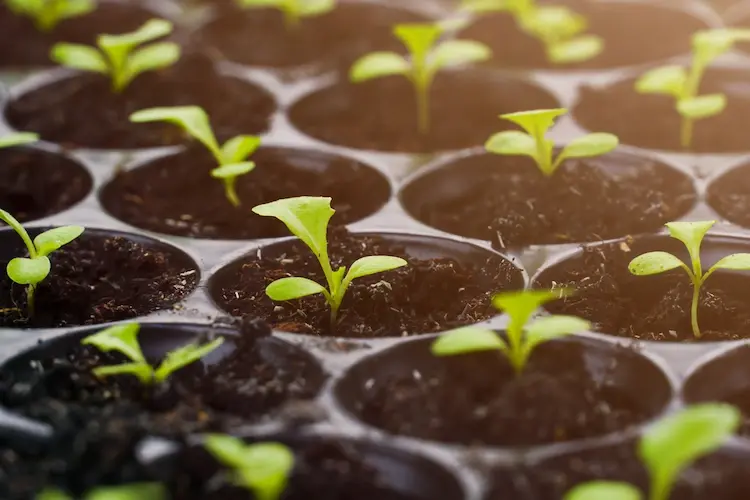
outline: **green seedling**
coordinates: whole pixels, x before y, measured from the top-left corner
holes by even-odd
[[[143,385],[157,384],[166,380],[176,371],[202,358],[221,346],[224,341],[222,336],[204,345],[193,343],[181,347],[167,353],[160,365],[155,369],[147,361],[143,353],[137,338],[140,330],[140,325],[136,323],[130,323],[112,326],[85,338],[80,342],[85,345],[91,345],[104,352],[115,351],[124,355],[132,361],[124,364],[98,367],[93,370],[94,375],[102,377],[127,374],[136,376]]]
[[[699,95],[701,82],[707,68],[714,60],[731,49],[737,41],[750,40],[750,29],[715,29],[700,31],[694,34],[692,40],[692,61],[689,70],[677,65],[662,66],[651,70],[642,75],[636,82],[635,88],[638,93],[666,94],[674,98],[676,109],[682,119],[680,135],[681,146],[688,149],[692,142],[694,121],[718,115],[726,108],[727,100],[724,94],[718,93]]]
[[[637,257],[630,262],[629,269],[632,274],[642,276],[658,274],[678,268],[684,269],[691,281],[693,288],[691,311],[691,324],[693,333],[696,339],[701,336],[698,320],[698,309],[700,294],[700,289],[713,272],[720,269],[735,270],[750,270],[750,253],[737,253],[722,258],[704,273],[700,258],[700,247],[705,235],[717,221],[702,221],[698,222],[674,222],[665,224],[671,237],[681,241],[687,249],[690,257],[690,266],[686,265],[681,259],[667,252],[659,251],[646,253]]]
[[[0,149],[33,143],[39,140],[38,134],[32,133],[11,133],[0,137]]]
[[[84,232],[84,228],[80,226],[63,226],[46,231],[36,236],[33,241],[21,223],[6,211],[0,209],[0,219],[7,223],[22,239],[30,256],[14,258],[7,265],[6,271],[9,278],[14,282],[21,285],[26,285],[27,305],[27,312],[29,317],[33,317],[35,312],[35,292],[37,287],[49,274],[51,269],[50,254],[76,239]]]
[[[97,40],[97,47],[78,44],[58,43],[52,48],[51,57],[57,63],[75,69],[109,75],[114,93],[120,93],[139,75],[145,72],[157,70],[174,64],[180,58],[180,48],[176,43],[168,42],[154,43],[141,48],[141,46],[167,35],[172,32],[173,26],[171,22],[159,19],[154,19],[147,22],[135,32],[121,35],[100,35]]]
[[[394,35],[404,44],[410,55],[408,59],[394,52],[374,52],[364,56],[354,63],[350,71],[350,80],[355,83],[392,75],[404,75],[415,87],[419,130],[422,135],[428,133],[430,120],[429,111],[429,96],[432,83],[438,71],[444,68],[482,61],[490,58],[491,52],[488,47],[476,41],[464,40],[448,40],[437,43],[441,36],[451,28],[450,24],[430,23],[397,24],[393,30]]]
[[[336,0],[236,0],[240,7],[245,8],[276,8],[282,12],[287,28],[296,28],[304,18],[317,16],[325,14],[333,10],[336,5]]]
[[[271,283],[266,289],[267,294],[273,301],[285,301],[322,293],[331,309],[331,326],[335,325],[338,312],[346,292],[352,281],[356,279],[406,266],[408,262],[401,258],[389,256],[367,256],[356,260],[348,269],[344,266],[333,270],[328,254],[327,231],[329,222],[335,210],[331,208],[331,198],[323,197],[298,197],[279,200],[252,208],[257,215],[275,217],[285,224],[289,231],[305,243],[315,255],[324,273],[328,288],[310,279],[299,277],[282,278]]]
[[[224,183],[226,197],[234,207],[238,207],[241,203],[236,191],[236,182],[239,176],[247,174],[255,168],[255,162],[244,161],[255,152],[260,145],[261,141],[258,137],[250,135],[241,135],[231,138],[222,145],[219,144],[211,127],[207,113],[201,108],[197,106],[186,106],[182,107],[166,107],[145,109],[135,112],[130,116],[130,120],[137,123],[158,122],[165,122],[172,123],[182,128],[186,133],[206,146],[219,165],[211,171],[211,176],[220,180]]]
[[[5,4],[13,13],[31,18],[39,31],[46,32],[52,31],[58,24],[64,20],[82,16],[88,14],[96,9],[96,0],[6,0]]]
[[[529,324],[532,314],[543,304],[569,294],[564,290],[549,291],[545,290],[525,290],[498,294],[493,297],[493,305],[498,309],[505,312],[510,318],[506,331],[506,339],[491,330],[472,326],[464,327],[442,334],[431,346],[432,353],[437,356],[448,356],[481,351],[498,351],[507,357],[517,375],[522,373],[534,348],[544,342],[567,335],[587,331],[590,327],[589,322],[573,316],[553,315],[542,317]]]
[[[615,149],[619,143],[617,136],[607,133],[592,133],[573,140],[553,159],[554,141],[546,137],[547,132],[552,126],[556,118],[567,113],[567,109],[561,108],[518,112],[501,115],[500,118],[513,122],[523,128],[526,132],[516,131],[503,131],[494,135],[486,142],[485,147],[488,152],[501,155],[521,155],[530,156],[545,175],[551,176],[566,159],[598,156],[609,152]]]
[[[236,485],[251,491],[256,500],[278,500],[285,489],[294,464],[294,454],[289,448],[282,444],[274,442],[263,442],[255,444],[247,444],[240,439],[226,435],[213,434],[206,437],[204,444],[205,449],[221,463],[231,470],[232,482]]]
[[[133,483],[133,484],[111,487],[102,487],[94,489],[82,497],[82,500],[167,500],[167,491],[163,485],[156,483]],[[48,488],[37,494],[35,500],[76,500],[74,497],[70,496],[55,488]]]
[[[638,454],[650,477],[648,500],[668,500],[680,473],[698,459],[719,449],[739,427],[741,420],[741,412],[731,405],[720,403],[706,403],[692,406],[659,421],[645,432],[638,445]],[[639,500],[643,498],[639,489],[626,483],[603,481],[595,481],[577,486],[566,494],[564,500]]]

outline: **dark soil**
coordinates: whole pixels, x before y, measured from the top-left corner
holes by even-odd
[[[622,143],[645,148],[675,151],[685,151],[680,145],[680,133],[681,119],[674,106],[674,99],[666,95],[638,94],[634,89],[635,79],[627,79],[603,88],[582,87],[580,100],[573,109],[574,118],[587,130],[615,133]],[[750,150],[745,131],[750,125],[750,100],[747,93],[747,71],[709,68],[703,80],[700,91],[701,95],[722,92],[727,95],[728,102],[727,107],[720,115],[695,122],[693,141],[690,151],[700,153],[730,153]]]
[[[288,230],[275,219],[256,215],[250,210],[256,205],[284,198],[306,195],[332,197],[333,208],[337,211],[332,223],[346,224],[363,218],[377,211],[390,197],[390,187],[387,180],[374,169],[354,160],[306,150],[275,148],[261,148],[251,158],[257,165],[256,170],[238,178],[236,188],[243,205],[236,209],[226,198],[223,183],[210,177],[210,170],[216,165],[204,150],[192,150],[179,154],[162,158],[136,169],[118,174],[101,192],[100,197],[106,210],[116,217],[137,227],[168,234],[205,238],[244,239],[276,237],[289,235]]]
[[[509,262],[501,257],[483,253],[461,260],[450,256],[450,250],[442,250],[439,243],[411,243],[412,247],[435,245],[427,251],[444,252],[445,257],[426,260],[414,257],[407,239],[387,239],[377,236],[349,235],[344,228],[334,228],[329,237],[329,255],[334,269],[342,265],[348,266],[358,258],[369,255],[390,255],[404,258],[409,262],[408,266],[353,281],[340,309],[338,323],[333,331],[330,326],[330,310],[322,296],[318,295],[284,303],[275,303],[264,294],[266,286],[277,279],[288,276],[301,276],[326,283],[318,261],[304,244],[296,240],[258,251],[231,264],[217,273],[209,284],[211,296],[222,309],[236,316],[246,315],[263,318],[279,329],[299,333],[329,336],[367,338],[423,334],[479,322],[497,314],[490,302],[491,295],[504,289],[517,289],[524,286],[519,271]]]
[[[131,123],[128,117],[134,112],[148,107],[197,105],[203,107],[210,116],[213,128],[218,137],[223,140],[238,134],[260,134],[268,129],[271,116],[275,109],[274,99],[267,91],[249,82],[217,73],[212,62],[202,57],[183,55],[182,61],[169,69],[141,74],[120,94],[113,93],[108,79],[101,75],[83,73],[52,82],[30,91],[9,102],[6,111],[6,117],[12,126],[20,130],[40,133],[43,139],[72,147],[76,146],[104,149],[125,149],[151,147],[179,144],[186,141],[185,134],[176,126],[164,123],[141,124]]]
[[[38,285],[35,295],[36,313],[32,319],[27,318],[26,287],[12,282],[4,272],[0,280],[0,327],[33,328],[70,326],[108,322],[143,316],[154,311],[171,307],[192,292],[201,277],[197,266],[189,257],[173,247],[143,238],[133,238],[111,233],[89,230],[76,240],[50,255],[52,266],[49,276]],[[0,267],[4,268],[12,258],[27,255],[25,247],[15,232],[7,230],[1,234]]]
[[[92,189],[92,180],[88,172],[76,162],[64,156],[36,149],[15,147],[0,150],[0,207],[14,215],[21,222],[31,221],[52,215],[71,207],[83,199]]]
[[[490,240],[499,248],[543,244],[594,241],[656,230],[664,223],[679,218],[694,204],[696,195],[689,177],[654,160],[619,154],[611,154],[601,158],[570,160],[564,163],[552,177],[544,176],[530,158],[481,154],[461,159],[414,181],[401,196],[407,209],[421,221],[439,229],[464,236]]]
[[[530,82],[494,75],[479,70],[463,69],[457,72],[443,71],[435,78],[430,98],[431,112],[431,128],[429,134],[423,136],[418,133],[415,91],[411,83],[403,77],[388,77],[355,84],[341,82],[304,97],[291,108],[290,117],[294,125],[304,132],[325,142],[360,149],[423,153],[464,148],[483,144],[495,132],[512,128],[513,124],[498,119],[499,114],[525,110],[560,107],[555,98]]]
[[[39,32],[29,17],[12,14],[4,4],[0,4],[0,32],[5,43],[0,45],[0,67],[20,67],[52,65],[49,54],[53,45],[58,42],[79,43],[89,45],[94,44],[98,35],[102,33],[118,34],[133,31],[150,19],[156,16],[156,14],[131,5],[127,2],[112,2],[102,1],[94,12],[84,16],[63,21],[55,29],[48,33]]]
[[[332,11],[326,14],[303,19],[297,27],[287,28],[282,13],[277,9],[230,9],[209,23],[197,33],[196,46],[214,49],[231,61],[257,66],[276,67],[291,67],[313,64],[319,69],[335,68],[346,72],[353,62],[362,55],[377,50],[403,51],[403,45],[392,35],[392,27],[399,23],[424,21],[425,17],[406,10],[365,3],[341,3]]]
[[[746,164],[728,171],[709,185],[706,196],[708,204],[724,218],[736,224],[746,227],[750,226],[750,165]]]

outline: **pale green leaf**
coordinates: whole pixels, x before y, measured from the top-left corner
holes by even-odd
[[[393,75],[404,75],[408,74],[411,68],[410,64],[401,56],[392,52],[374,52],[364,56],[354,63],[350,71],[349,76],[350,80],[356,83],[376,78]]]
[[[557,117],[567,114],[568,110],[563,108],[556,109],[545,109],[517,112],[500,115],[500,118],[510,121],[520,126],[533,137],[539,136],[543,136],[547,130],[551,128]]]
[[[672,222],[665,224],[669,232],[670,236],[682,242],[688,250],[694,271],[700,271],[699,267],[700,261],[700,247],[706,233],[712,228],[716,221],[710,221],[680,222]]]
[[[504,131],[495,134],[486,141],[485,148],[488,152],[500,155],[525,155],[535,157],[537,153],[536,143],[533,137],[521,131]]]
[[[210,124],[207,113],[200,106],[178,106],[176,107],[160,107],[144,109],[131,114],[130,121],[137,123],[156,122],[166,122],[171,123],[180,127],[184,130],[192,137],[198,140],[206,146],[221,164],[221,151]]]
[[[613,151],[619,144],[617,136],[607,133],[593,133],[574,139],[567,144],[557,158],[556,163],[559,164],[566,159],[571,158],[578,158],[599,156]]]
[[[131,362],[115,365],[100,366],[93,369],[92,372],[96,377],[101,378],[119,375],[132,375],[138,378],[141,383],[146,384],[150,384],[153,380],[153,369],[147,362]]]
[[[303,17],[309,17],[321,15],[330,12],[335,8],[336,0],[301,0],[296,3],[298,7],[298,14]]]
[[[181,52],[179,45],[171,42],[162,42],[145,47],[132,53],[128,59],[126,64],[127,82],[132,81],[135,77],[144,72],[156,70],[171,66],[180,58]]]
[[[587,331],[592,327],[589,321],[574,316],[560,315],[551,315],[539,318],[532,322],[525,330],[528,342],[536,344],[545,341],[564,336]]]
[[[68,226],[58,227],[44,232],[36,236],[34,240],[34,244],[39,256],[46,256],[78,238],[85,230],[83,226]]]
[[[439,20],[437,23],[440,27],[443,33],[452,33],[457,31],[462,30],[470,25],[471,19],[467,17],[450,17]]]
[[[282,444],[273,442],[263,442],[247,446],[243,454],[243,465],[236,470],[239,484],[252,491],[257,500],[278,500],[286,488],[289,476],[294,466],[294,454],[290,449]]]
[[[635,87],[636,91],[640,93],[648,93],[667,94],[679,99],[683,95],[686,90],[687,78],[687,73],[683,66],[665,66],[653,69],[640,76],[636,82]]]
[[[430,50],[435,44],[444,31],[438,23],[405,23],[394,26],[393,34],[405,45],[414,60],[424,60]]]
[[[35,133],[12,133],[0,136],[0,149],[4,148],[33,143],[39,141],[39,135]]]
[[[51,268],[51,264],[49,258],[45,256],[40,256],[33,258],[13,258],[7,265],[6,271],[9,277],[16,283],[23,285],[36,285],[45,279],[49,274]]]
[[[37,256],[36,248],[33,243],[28,233],[19,221],[9,213],[7,211],[0,209],[0,219],[7,223],[22,239],[28,251],[31,258],[33,258]]]
[[[531,9],[521,16],[521,24],[524,30],[543,40],[546,43],[558,43],[562,41],[573,37],[585,31],[587,24],[586,18],[567,7],[558,5],[550,5]]]
[[[516,339],[520,336],[524,327],[534,312],[544,304],[549,302],[569,295],[570,291],[566,289],[558,290],[526,290],[506,292],[500,293],[493,296],[492,301],[493,305],[499,310],[504,311],[510,318],[510,323],[508,327],[508,335]]]
[[[449,356],[481,351],[496,350],[504,351],[507,347],[504,340],[493,330],[469,326],[442,333],[431,345],[431,351],[434,356]]]
[[[273,301],[284,301],[296,299],[315,294],[321,293],[325,294],[327,291],[323,286],[307,278],[295,277],[290,277],[277,280],[268,285],[266,289],[266,293]]]
[[[491,49],[485,45],[479,42],[468,40],[449,40],[438,45],[433,52],[431,63],[433,68],[437,69],[471,63],[484,61],[490,58],[492,54]]]
[[[208,452],[222,464],[231,469],[240,469],[244,464],[245,451],[247,447],[246,443],[240,439],[229,435],[219,434],[209,434],[204,438],[203,446]]]
[[[594,35],[583,35],[570,39],[555,43],[549,46],[547,52],[550,61],[557,64],[567,64],[581,62],[592,59],[602,53],[604,49],[604,41],[601,37]]]
[[[727,107],[727,100],[725,94],[709,94],[686,99],[680,99],[677,104],[677,109],[681,116],[693,119],[700,119],[714,116],[721,113]]]
[[[109,67],[105,59],[97,49],[84,45],[64,43],[58,43],[53,46],[51,53],[51,59],[55,62],[64,66],[84,71],[95,72],[105,74],[109,73]]]
[[[158,39],[171,33],[173,29],[173,24],[169,21],[161,19],[152,19],[147,21],[138,29],[132,32],[118,35],[104,34],[99,36],[98,43],[102,48],[109,47],[124,47],[128,52],[137,46]]]
[[[87,494],[84,500],[164,500],[168,499],[166,487],[158,483],[136,483],[118,486],[97,488]]]
[[[374,274],[391,270],[408,265],[407,261],[401,258],[389,256],[366,256],[355,261],[350,267],[343,281],[349,281]]]
[[[737,253],[725,257],[719,260],[712,268],[713,269],[745,270],[750,270],[750,253]]]
[[[669,253],[661,251],[656,251],[643,254],[633,259],[629,264],[628,269],[633,275],[644,276],[658,274],[682,267],[687,269],[685,264],[680,259]]]
[[[197,361],[215,350],[222,345],[224,341],[224,337],[220,337],[204,345],[194,344],[189,344],[169,352],[156,370],[154,377],[157,382],[163,381],[180,369]]]
[[[709,30],[702,30],[693,34],[692,41],[692,46],[695,62],[700,65],[707,65],[720,56],[728,51],[734,46],[735,42],[743,39],[747,39],[748,30],[720,29],[713,29]]]
[[[116,351],[121,353],[134,362],[139,363],[147,363],[139,344],[138,337],[140,326],[138,323],[125,323],[111,326],[85,338],[80,342],[85,345],[92,345],[104,352]]]
[[[604,481],[594,481],[581,484],[572,489],[565,495],[564,500],[641,500],[642,498],[640,490],[634,486],[627,483]]]
[[[256,166],[254,162],[242,162],[240,163],[226,164],[212,170],[210,175],[214,178],[225,179],[229,179],[244,175],[252,171]]]
[[[242,162],[255,153],[261,143],[261,138],[256,136],[248,135],[240,135],[232,138],[225,142],[221,148],[223,160],[223,164]]]

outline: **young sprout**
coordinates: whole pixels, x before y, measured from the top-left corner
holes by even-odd
[[[294,28],[298,26],[303,18],[322,15],[331,11],[335,8],[336,0],[237,0],[240,7],[247,8],[276,8],[282,12],[287,28]]]
[[[629,265],[630,272],[635,275],[642,276],[658,274],[678,268],[682,268],[687,274],[693,286],[691,313],[692,331],[696,339],[701,336],[698,321],[698,309],[701,287],[713,272],[719,269],[738,270],[750,270],[750,253],[737,253],[722,258],[704,273],[700,258],[700,247],[705,235],[717,221],[701,221],[699,222],[673,222],[665,224],[671,237],[681,241],[687,248],[691,262],[689,266],[677,257],[667,252],[661,251],[650,252],[634,258]]]
[[[165,487],[158,483],[135,483],[120,486],[95,488],[82,497],[82,500],[166,500],[167,494]],[[76,500],[74,497],[70,496],[55,488],[47,488],[36,495],[35,500]]]
[[[478,42],[467,40],[448,40],[438,43],[439,38],[447,31],[451,29],[451,24],[442,23],[412,23],[396,25],[392,32],[404,44],[410,55],[408,59],[394,52],[374,52],[361,57],[351,68],[349,77],[352,82],[357,83],[376,78],[393,75],[402,75],[409,79],[415,88],[416,95],[419,133],[426,134],[429,129],[429,96],[432,83],[437,72],[443,68],[487,60],[491,55],[490,48]]]
[[[0,149],[33,143],[39,140],[38,134],[32,133],[10,133],[0,137]]]
[[[527,132],[515,131],[502,131],[489,138],[485,145],[486,151],[501,155],[523,155],[530,156],[545,175],[551,176],[566,159],[598,156],[609,152],[615,149],[619,143],[618,139],[615,135],[607,133],[593,133],[575,139],[565,146],[553,161],[554,140],[546,138],[546,134],[553,124],[556,118],[567,113],[567,109],[560,108],[518,112],[501,115],[500,118],[511,121],[523,128]]]
[[[701,457],[713,452],[720,448],[738,428],[741,421],[741,412],[731,405],[720,403],[705,403],[692,406],[659,421],[646,431],[640,440],[638,447],[638,454],[650,477],[648,500],[668,500],[680,473],[692,463]],[[605,481],[595,481],[577,486],[566,494],[564,500],[639,500],[643,498],[640,491],[635,487],[625,483]]]
[[[224,341],[222,336],[204,345],[194,343],[188,344],[169,352],[156,370],[147,361],[142,351],[137,338],[140,330],[140,325],[136,323],[130,323],[111,326],[85,338],[80,342],[85,345],[92,345],[103,352],[116,351],[121,353],[132,361],[118,365],[97,367],[92,372],[98,377],[104,377],[114,375],[128,374],[136,376],[143,385],[157,384],[166,380],[176,371],[204,357],[219,347]]]
[[[44,32],[48,32],[54,29],[58,24],[64,20],[85,15],[95,10],[96,6],[96,0],[6,0],[6,6],[15,14],[32,18],[37,29]]]
[[[49,274],[51,269],[50,254],[79,237],[85,229],[80,226],[63,226],[46,231],[36,236],[33,241],[21,223],[9,213],[0,209],[0,219],[8,224],[22,239],[30,256],[14,258],[7,265],[6,271],[9,278],[14,282],[21,285],[26,285],[27,305],[27,313],[30,318],[34,316],[35,310],[35,292],[37,287]]]
[[[564,290],[526,290],[498,294],[493,297],[493,305],[498,309],[505,312],[510,318],[506,331],[506,339],[492,330],[472,326],[459,328],[440,335],[430,348],[435,356],[448,356],[480,351],[496,350],[506,356],[518,376],[522,373],[534,348],[544,342],[567,335],[588,330],[590,326],[589,322],[573,316],[553,315],[542,317],[529,324],[529,320],[534,312],[544,304],[569,294]]]
[[[97,40],[97,48],[80,44],[58,43],[52,48],[51,57],[55,62],[75,69],[109,75],[112,81],[112,88],[115,93],[121,93],[136,77],[142,73],[168,67],[180,58],[180,48],[176,43],[168,42],[154,43],[144,47],[139,47],[171,33],[173,26],[171,22],[159,19],[151,19],[135,32],[121,35],[100,35]]]
[[[346,292],[353,280],[359,278],[395,269],[407,265],[407,261],[401,258],[389,256],[366,256],[355,261],[348,269],[343,265],[334,271],[328,256],[327,230],[330,219],[335,212],[331,207],[331,197],[306,197],[286,198],[252,208],[257,215],[277,218],[286,225],[289,231],[305,243],[317,258],[324,273],[328,288],[306,278],[298,277],[282,278],[271,283],[266,289],[267,294],[273,301],[285,301],[322,293],[331,309],[331,326],[335,325],[338,312]]]
[[[669,95],[674,98],[676,109],[682,119],[680,138],[682,148],[689,148],[692,141],[694,121],[720,114],[726,108],[726,96],[721,93],[699,95],[701,81],[708,66],[717,58],[731,49],[736,42],[750,39],[750,29],[715,29],[700,31],[694,34],[692,40],[693,55],[691,65],[689,70],[677,65],[662,66],[648,71],[636,81],[635,88],[637,92]]]
[[[205,449],[221,463],[232,470],[233,484],[251,491],[256,500],[278,500],[286,488],[289,476],[294,466],[294,454],[289,448],[282,444],[274,442],[263,442],[255,444],[247,444],[240,439],[226,435],[213,434],[206,437],[204,444]]]
[[[219,144],[211,127],[207,113],[201,108],[197,106],[186,106],[182,107],[165,107],[145,109],[135,112],[130,116],[130,120],[137,123],[156,122],[170,122],[180,127],[190,136],[204,144],[214,157],[219,166],[211,170],[212,177],[222,180],[227,198],[233,206],[238,207],[241,203],[236,191],[236,182],[238,177],[248,173],[256,167],[255,162],[244,161],[256,151],[260,144],[260,138],[250,135],[238,135],[226,141],[223,145]]]

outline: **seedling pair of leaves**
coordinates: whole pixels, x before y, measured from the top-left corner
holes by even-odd
[[[674,97],[676,110],[682,118],[680,140],[682,147],[689,148],[692,142],[694,121],[718,115],[726,108],[727,103],[726,96],[721,93],[699,95],[701,82],[707,68],[717,58],[728,51],[739,41],[750,40],[750,29],[732,29],[701,30],[692,36],[692,61],[689,71],[678,65],[662,66],[646,72],[636,81],[635,88],[637,92],[668,95]]]
[[[431,346],[432,353],[437,356],[450,356],[482,351],[498,351],[506,356],[517,375],[522,373],[534,349],[542,343],[568,335],[585,331],[590,328],[589,322],[573,316],[553,315],[542,317],[529,324],[529,320],[535,311],[544,304],[571,294],[566,290],[527,290],[497,294],[492,301],[494,306],[508,315],[509,323],[506,329],[506,339],[499,335],[493,330],[471,326],[461,328],[442,334]]]
[[[58,43],[52,49],[51,58],[61,65],[80,70],[99,73],[110,76],[112,83],[112,88],[115,93],[121,93],[139,74],[167,67],[175,63],[180,58],[180,49],[177,44],[170,42],[155,43],[139,48],[143,45],[170,34],[173,28],[172,23],[165,20],[155,19],[148,21],[135,32],[119,35],[104,34],[98,37],[96,47],[78,44]]]
[[[566,159],[600,156],[613,150],[619,145],[619,140],[615,135],[607,133],[593,133],[577,138],[564,147],[557,157],[553,159],[554,141],[546,137],[547,132],[552,126],[556,118],[567,113],[567,109],[562,108],[519,112],[501,115],[500,118],[513,122],[523,128],[526,132],[516,131],[503,131],[492,136],[485,144],[486,150],[492,153],[502,155],[523,155],[531,157],[545,176],[551,176]]]
[[[696,460],[719,449],[739,427],[741,420],[741,413],[735,407],[720,403],[704,403],[687,408],[658,422],[646,431],[638,444],[638,454],[650,475],[650,486],[648,500],[668,500],[680,473]],[[595,481],[580,485],[573,489],[565,496],[565,500],[640,500],[644,498],[638,488],[627,483],[604,481]]]
[[[102,487],[94,489],[83,496],[81,500],[167,500],[167,492],[163,485],[156,483],[135,483],[126,485],[111,487]],[[57,489],[52,488],[48,488],[36,495],[36,500],[79,500],[68,495]]]
[[[61,22],[67,19],[83,16],[94,11],[97,5],[95,0],[5,0],[5,3],[9,10],[16,14],[28,17],[32,19],[37,29],[43,32],[50,32]]]
[[[691,326],[695,338],[699,338],[701,334],[698,321],[698,310],[701,287],[712,274],[718,269],[733,270],[750,270],[750,253],[737,253],[722,258],[704,273],[700,258],[700,248],[705,235],[717,221],[700,221],[698,222],[672,222],[666,224],[670,236],[682,242],[688,250],[690,261],[690,266],[686,265],[681,259],[667,252],[659,251],[646,253],[637,257],[630,262],[629,269],[632,274],[641,276],[658,274],[678,268],[683,269],[691,281],[693,288],[691,307]]]
[[[331,309],[331,327],[335,326],[339,310],[346,292],[354,279],[360,278],[406,266],[408,261],[398,257],[386,256],[366,256],[355,261],[348,269],[344,266],[333,270],[328,253],[327,231],[329,222],[335,211],[331,206],[331,198],[323,197],[308,197],[304,196],[279,200],[254,207],[252,211],[261,216],[275,217],[285,224],[289,231],[300,239],[315,255],[326,278],[327,288],[312,280],[302,277],[292,277],[282,278],[271,283],[266,289],[266,293],[273,301],[286,301],[322,293]]]
[[[285,23],[287,28],[296,28],[304,18],[317,16],[325,14],[333,10],[336,5],[336,0],[237,0],[238,5],[243,8],[275,8],[281,11],[284,17]]]
[[[419,133],[427,134],[430,126],[430,107],[429,98],[431,86],[438,71],[445,68],[483,61],[491,57],[490,48],[478,42],[467,40],[447,40],[438,42],[442,35],[453,26],[437,23],[411,23],[396,25],[393,30],[394,35],[402,42],[409,52],[408,59],[395,52],[374,52],[366,55],[355,62],[350,71],[350,80],[355,83],[392,75],[403,75],[413,84],[416,94]]]
[[[250,135],[238,135],[226,141],[223,145],[219,144],[211,127],[207,113],[201,108],[197,106],[185,106],[183,107],[165,107],[145,109],[134,113],[130,116],[130,120],[137,123],[158,122],[166,122],[174,124],[182,128],[186,133],[206,146],[218,163],[218,167],[211,170],[211,176],[222,181],[224,185],[226,197],[233,206],[238,207],[241,203],[236,191],[236,184],[237,178],[250,172],[256,167],[255,162],[244,161],[255,152],[260,145],[261,141],[258,137]]]

